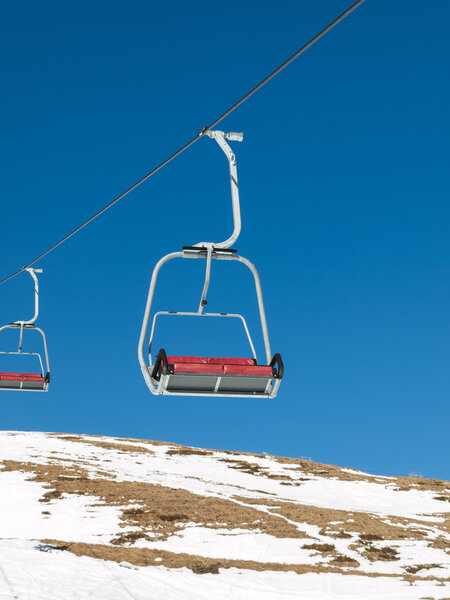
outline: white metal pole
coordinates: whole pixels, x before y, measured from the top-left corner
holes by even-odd
[[[235,243],[239,236],[241,229],[241,218],[239,192],[238,182],[237,167],[235,155],[225,138],[235,141],[243,141],[243,134],[234,132],[226,133],[216,130],[207,132],[208,136],[217,142],[227,157],[229,165],[230,180],[232,201],[233,221],[234,226],[232,235],[223,242],[202,242],[195,244],[195,246],[206,247],[211,245],[215,248],[229,248]]]

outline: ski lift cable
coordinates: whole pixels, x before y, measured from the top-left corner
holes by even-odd
[[[62,238],[27,264],[0,281],[0,285],[6,282],[20,274],[50,253],[108,210],[114,205],[130,193],[189,148],[209,131],[217,125],[228,116],[301,55],[362,4],[366,0],[358,0],[342,13],[286,60],[241,98],[217,118],[209,125],[202,128],[198,134],[146,174],[140,179],[69,233]]]

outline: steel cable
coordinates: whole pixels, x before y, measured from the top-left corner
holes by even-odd
[[[202,128],[198,134],[145,175],[93,215],[30,262],[13,273],[0,281],[0,285],[15,277],[50,253],[97,218],[160,170],[190,147],[202,137],[211,129],[217,125],[277,75],[321,38],[326,34],[364,2],[366,0],[358,0],[342,13],[273,71],[209,125]]]

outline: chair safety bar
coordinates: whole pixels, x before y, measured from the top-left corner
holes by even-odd
[[[149,358],[149,368],[152,368],[152,361],[151,350],[155,329],[157,317],[161,315],[172,316],[216,317],[223,318],[235,318],[240,319],[243,324],[251,350],[254,359],[257,359],[255,348],[245,319],[242,315],[230,313],[206,313],[190,312],[168,311],[157,311],[153,317],[148,350]]]
[[[40,371],[43,377],[45,374],[41,355],[38,353],[29,352],[5,351],[0,351],[0,354],[5,355],[20,355],[31,356],[35,356],[38,358],[40,365]]]

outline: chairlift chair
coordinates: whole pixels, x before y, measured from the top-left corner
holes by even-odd
[[[151,280],[138,347],[138,358],[145,381],[152,394],[158,395],[189,396],[219,396],[272,398],[276,396],[282,379],[284,370],[282,358],[278,353],[272,356],[260,279],[256,267],[247,259],[237,254],[236,250],[230,248],[238,238],[241,228],[241,221],[236,161],[235,156],[226,140],[243,141],[243,134],[234,132],[208,131],[207,135],[218,143],[228,159],[230,175],[234,230],[228,239],[221,243],[201,242],[193,246],[183,246],[182,251],[170,253],[160,259],[154,268]],[[157,320],[161,315],[185,317],[210,318],[233,318],[241,321],[245,330],[252,354],[252,358],[181,356],[167,353],[162,347],[153,360],[152,353],[152,345]],[[249,268],[254,278],[265,350],[266,363],[259,365],[253,342],[244,317],[238,314],[204,312],[211,273],[211,264],[213,260],[239,262]],[[144,357],[144,347],[150,321],[153,300],[158,274],[164,264],[176,258],[193,259],[202,259],[206,260],[205,279],[198,310],[194,312],[158,311],[153,315],[148,350],[148,364]]]
[[[17,321],[0,327],[0,334],[3,330],[10,329],[19,330],[19,342],[17,351],[0,351],[0,355],[34,356],[38,359],[40,367],[40,372],[27,373],[23,372],[0,372],[0,390],[7,390],[36,391],[48,391],[50,379],[50,370],[46,337],[43,331],[34,324],[39,314],[39,290],[38,279],[36,273],[43,273],[42,269],[27,268],[26,270],[31,276],[34,281],[35,293],[35,313],[31,320],[23,321]],[[23,352],[22,347],[24,332],[37,331],[42,337],[44,349],[45,361],[45,370],[41,354],[37,352]]]

